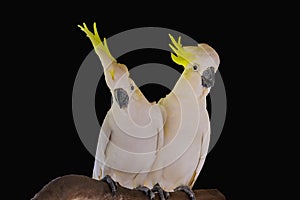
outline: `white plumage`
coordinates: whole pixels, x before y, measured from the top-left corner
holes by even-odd
[[[110,53],[105,40],[101,41],[94,25],[95,34],[91,33],[84,24],[81,28],[91,40],[104,68],[106,82],[111,91],[114,101],[103,122],[99,137],[93,174],[93,178],[100,179],[107,175],[109,175],[123,186],[129,188],[134,188],[140,185],[152,188],[157,182],[166,191],[172,191],[183,184],[192,188],[203,166],[207,154],[210,137],[210,121],[206,106],[206,97],[214,83],[214,75],[218,68],[220,60],[213,48],[206,44],[200,44],[196,46],[182,47],[180,38],[176,41],[170,36],[174,46],[170,45],[175,54],[172,54],[172,59],[177,63],[184,66],[184,71],[170,94],[163,98],[157,103],[148,101],[130,77],[126,66],[117,63]]]

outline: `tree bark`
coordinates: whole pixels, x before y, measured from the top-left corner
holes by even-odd
[[[109,187],[106,183],[102,181],[98,181],[88,177],[80,175],[67,175],[55,179],[43,187],[31,200],[128,200],[132,199],[145,200],[150,200],[144,193],[140,191],[132,190],[122,187],[118,185],[116,196],[112,197],[111,191]],[[199,190],[194,190],[195,195],[197,200],[225,200],[225,196],[216,189],[201,189]],[[169,200],[189,200],[189,197],[183,192],[179,191],[170,193]],[[155,199],[159,199],[158,193]]]

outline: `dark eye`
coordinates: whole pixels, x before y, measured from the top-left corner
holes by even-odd
[[[198,66],[196,65],[194,65],[193,68],[196,72],[198,70]]]
[[[130,88],[132,90],[134,90],[134,87],[131,83]]]

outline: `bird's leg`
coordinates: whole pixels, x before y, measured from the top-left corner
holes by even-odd
[[[169,198],[169,192],[164,191],[160,186],[158,183],[157,184],[156,183],[152,189],[152,190],[154,193],[158,193],[161,200],[165,200]]]
[[[154,200],[155,199],[155,195],[153,191],[147,187],[145,186],[139,186],[134,189],[140,191],[141,191],[151,199],[149,200]]]
[[[190,198],[190,200],[196,200],[194,192],[189,188],[191,187],[185,186],[180,186],[174,189],[176,190],[173,191],[182,191],[186,193]]]
[[[100,180],[106,182],[109,186],[111,190],[112,194],[113,197],[116,193],[117,189],[117,185],[115,181],[108,175],[105,176],[105,177]]]

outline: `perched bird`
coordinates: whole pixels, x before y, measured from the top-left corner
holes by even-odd
[[[174,62],[184,67],[184,71],[172,90],[166,97],[161,99],[158,104],[164,112],[164,145],[158,153],[151,173],[149,173],[147,181],[149,181],[153,184],[158,183],[164,191],[171,192],[175,190],[182,190],[189,194],[192,200],[195,196],[191,190],[203,166],[208,150],[210,138],[210,122],[208,112],[206,106],[206,97],[215,81],[215,74],[218,68],[220,62],[219,57],[215,50],[207,44],[198,44],[198,46],[189,46],[183,47],[181,43],[181,38],[179,37],[177,42],[171,35],[169,35],[173,44],[169,44],[175,54],[172,53],[171,56]]]
[[[102,125],[99,136],[93,173],[93,179],[104,180],[110,184],[113,193],[116,193],[116,185],[114,181],[125,187],[132,189],[137,188],[147,193],[153,198],[153,193],[146,187],[144,183],[147,176],[152,167],[158,151],[163,146],[163,117],[160,108],[155,102],[151,103],[148,101],[130,77],[127,67],[125,65],[117,63],[109,51],[105,37],[102,42],[97,31],[96,25],[94,22],[94,33],[90,32],[85,24],[79,27],[85,32],[92,43],[96,53],[100,59],[104,70],[105,79],[108,86],[114,99],[110,109],[107,113]]]
[[[198,44],[198,46],[182,46],[180,37],[176,40],[170,35],[172,43],[170,47],[175,52],[170,55],[174,62],[184,67],[184,71],[171,92],[157,103],[148,101],[130,77],[126,66],[118,63],[111,55],[107,46],[106,40],[101,41],[94,23],[94,34],[89,31],[84,23],[80,28],[85,32],[92,42],[96,52],[99,57],[104,68],[105,79],[114,99],[113,103],[104,120],[99,136],[93,175],[94,179],[101,179],[106,181],[111,185],[112,191],[116,191],[114,181],[118,182],[123,186],[131,189],[136,188],[143,191],[152,199],[154,198],[153,192],[157,192],[162,200],[168,198],[169,192],[181,190],[187,193],[191,199],[195,199],[192,188],[203,166],[208,150],[210,135],[210,122],[206,104],[206,97],[214,84],[216,72],[220,63],[219,56],[213,48],[206,44]]]

